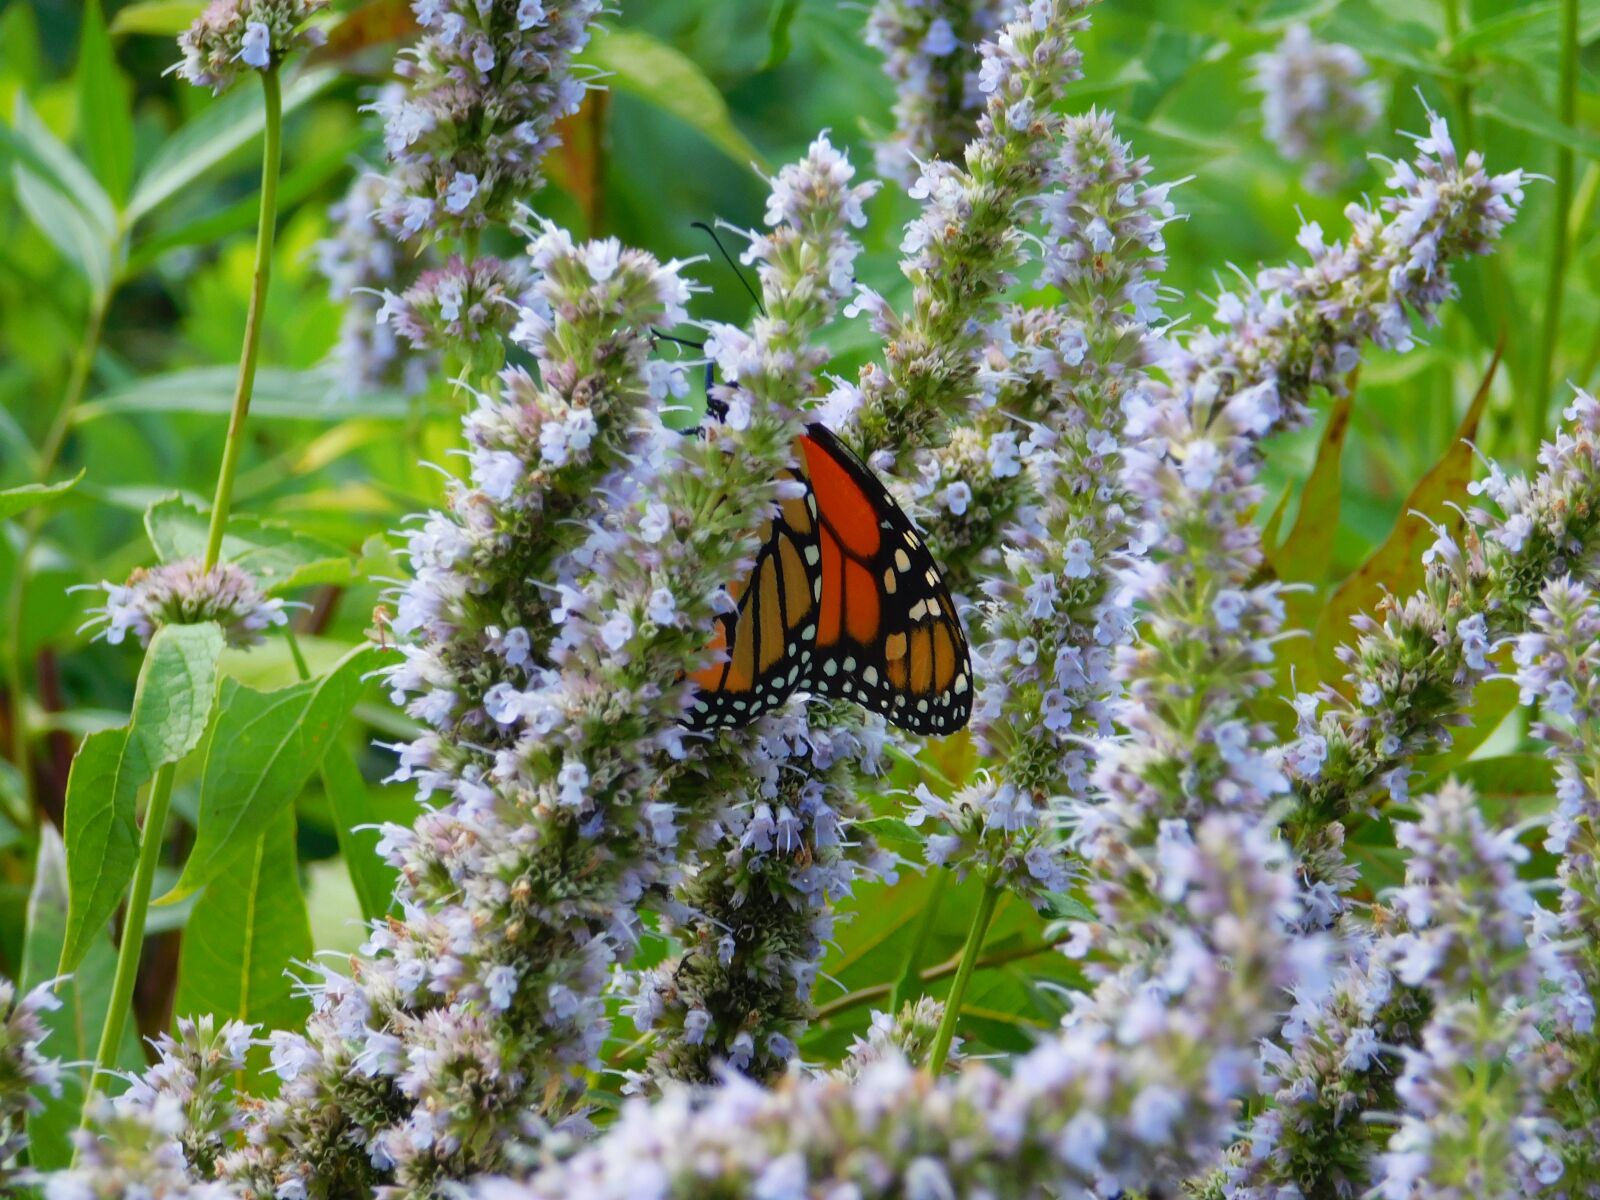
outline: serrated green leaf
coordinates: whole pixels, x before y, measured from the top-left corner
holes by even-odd
[[[175,1016],[213,1014],[217,1020],[237,1019],[272,1029],[294,1028],[303,1022],[311,1006],[288,973],[292,963],[308,960],[314,949],[307,910],[298,875],[293,807],[280,808],[269,827],[237,861],[234,870],[207,886],[192,911],[183,937],[174,1010]],[[258,1077],[265,1064],[265,1047],[252,1048],[247,1074]]]
[[[251,572],[269,592],[322,582],[346,583],[354,576],[350,559],[335,546],[296,532],[284,524],[263,521],[246,515],[232,515],[223,539],[221,558]],[[204,554],[209,532],[209,516],[196,506],[176,495],[153,504],[145,513],[145,527],[160,561],[171,562]]]
[[[130,88],[118,65],[99,0],[90,0],[84,5],[79,57],[75,73],[79,110],[78,126],[88,163],[114,203],[126,199],[132,177],[134,139]]]
[[[1457,528],[1461,519],[1448,505],[1464,501],[1466,486],[1472,476],[1473,454],[1471,443],[1476,433],[1502,353],[1498,347],[1477,391],[1443,455],[1407,495],[1400,516],[1384,542],[1333,592],[1318,619],[1314,636],[1317,663],[1324,682],[1342,681],[1344,673],[1336,651],[1351,634],[1351,620],[1359,613],[1372,610],[1385,593],[1405,598],[1420,586],[1423,578],[1422,547],[1434,537],[1427,520]]]
[[[84,1064],[93,1061],[111,997],[116,955],[108,930],[102,930],[93,938],[73,977],[57,983],[53,990],[62,1007],[42,1015],[48,1034],[43,1051],[64,1064],[62,1095],[53,1097],[44,1087],[34,1090],[41,1107],[27,1117],[30,1159],[34,1167],[49,1170],[64,1168],[72,1159],[71,1133],[76,1128],[88,1071]],[[25,991],[56,978],[67,928],[69,893],[65,852],[60,836],[48,822],[42,828],[27,911],[21,985]],[[130,1070],[144,1066],[136,1030],[131,1022],[125,1026],[115,1065]]]
[[[159,766],[180,760],[197,745],[206,728],[216,693],[217,663],[223,644],[222,630],[214,622],[198,625],[165,627],[157,631],[146,652],[128,725],[86,737],[74,759],[67,787],[65,824],[70,900],[68,925],[60,963],[62,973],[76,969],[92,940],[101,933],[120,902],[135,869],[140,844],[135,811],[138,790],[151,780]]]
[[[50,503],[76,486],[83,476],[81,471],[76,477],[53,484],[31,484],[9,489],[0,490],[0,520],[10,519],[22,512],[42,504]]]
[[[374,393],[345,398],[332,374],[321,370],[300,371],[272,368],[258,370],[250,411],[251,420],[307,420],[334,423],[361,417],[405,420],[411,410],[406,398],[394,393]],[[82,425],[113,414],[188,413],[225,417],[231,412],[237,376],[236,367],[203,367],[135,379],[106,391],[97,400],[80,405],[74,413],[74,424]]]
[[[244,847],[251,846],[285,808],[291,805],[320,763],[330,743],[343,726],[363,689],[362,675],[373,666],[373,648],[363,645],[350,653],[326,676],[270,692],[258,692],[227,678],[223,684],[221,701],[205,739],[195,842],[178,884],[155,904],[169,904],[199,890],[235,862]]]
[[[914,828],[901,818],[889,816],[879,816],[855,822],[855,826],[878,840],[913,845],[920,845],[923,839]]]
[[[110,27],[113,33],[143,34],[174,37],[189,27],[205,6],[205,0],[138,0],[117,10]]]
[[[258,89],[241,87],[226,95],[180,129],[156,152],[135,184],[124,218],[129,227],[192,183],[237,150],[262,134],[265,126],[264,106]],[[285,116],[313,98],[337,78],[338,71],[323,68],[306,71],[287,84],[281,97]]]
[[[742,167],[753,163],[766,170],[764,157],[735,126],[725,98],[697,64],[672,46],[637,28],[620,28],[597,32],[585,56],[587,61],[611,74],[607,84],[615,91],[632,94],[691,125]]]

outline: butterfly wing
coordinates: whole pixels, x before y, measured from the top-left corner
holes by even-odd
[[[971,670],[968,643],[946,585],[924,542],[877,476],[824,426],[812,424],[800,441],[801,459],[815,503],[820,572],[814,656],[796,677],[800,685],[820,694],[848,699],[885,715],[891,722],[918,734],[944,735],[966,726],[971,710]]]
[[[737,604],[735,611],[719,616],[710,648],[725,652],[721,660],[690,676],[698,686],[684,722],[695,729],[745,725],[792,695],[812,657],[821,587],[816,501],[808,486],[804,498],[785,498],[760,531],[760,547],[748,578],[728,587]],[[781,479],[805,482],[787,470]]]

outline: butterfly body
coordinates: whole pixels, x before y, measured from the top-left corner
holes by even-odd
[[[971,711],[971,667],[967,641],[948,591],[926,545],[876,475],[825,427],[813,424],[796,442],[797,469],[783,476],[803,486],[803,495],[784,498],[759,532],[760,549],[748,578],[728,588],[737,608],[719,619],[712,645],[722,659],[692,676],[697,687],[685,722],[701,729],[743,725],[802,690],[853,701],[916,733],[943,735],[965,726]]]

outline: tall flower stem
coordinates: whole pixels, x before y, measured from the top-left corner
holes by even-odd
[[[251,294],[235,395],[210,520],[204,566],[208,571],[218,563],[232,497],[234,484],[256,373],[261,331],[273,249],[281,155],[282,102],[280,82],[276,66],[261,71],[266,113],[258,234]]]
[[[281,159],[282,106],[280,82],[276,65],[261,70],[266,114],[259,224],[252,286],[236,392],[220,466],[203,567],[208,571],[218,565],[255,377],[273,246]],[[120,940],[112,996],[97,1053],[94,1073],[86,1090],[82,1119],[87,1124],[99,1077],[112,1069],[125,1026],[141,955],[151,883],[160,856],[177,764],[171,762],[157,769],[140,837],[139,857]]]
[[[941,1073],[948,1056],[965,993],[976,966],[986,934],[993,917],[1002,888],[996,870],[991,870],[971,926],[946,1003],[944,1013],[929,1058],[929,1072],[935,1076]]]
[[[1551,243],[1544,309],[1544,321],[1541,333],[1535,379],[1534,403],[1525,406],[1529,424],[1526,434],[1529,447],[1537,447],[1543,435],[1549,410],[1561,320],[1565,273],[1569,251],[1569,217],[1574,191],[1574,156],[1571,147],[1563,146],[1558,149],[1555,170],[1555,210],[1551,226]],[[1578,0],[1562,0],[1562,43],[1557,117],[1566,126],[1573,126],[1576,116],[1578,64]]]
[[[131,892],[128,901],[113,983],[113,990],[96,1055],[94,1070],[85,1094],[80,1124],[87,1125],[101,1076],[112,1071],[123,1036],[137,974],[151,888],[163,841],[162,836],[175,780],[176,764],[167,764],[158,770],[152,785],[144,823],[139,856]]]
[[[28,570],[44,526],[45,509],[31,511],[24,525],[24,540],[18,552],[4,610],[6,689],[11,705],[11,760],[19,772],[22,791],[19,818],[25,828],[34,824],[33,781],[28,759],[31,739],[28,723],[22,628]],[[76,409],[86,391],[94,357],[98,350],[112,293],[110,288],[92,299],[85,332],[73,360],[64,396],[39,452],[34,475],[35,483],[45,483],[59,460]]]

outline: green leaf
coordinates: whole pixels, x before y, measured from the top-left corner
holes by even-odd
[[[1422,548],[1435,536],[1424,518],[1456,529],[1461,518],[1447,506],[1462,501],[1474,467],[1471,441],[1475,436],[1500,359],[1501,348],[1497,347],[1486,374],[1444,454],[1408,494],[1399,517],[1385,541],[1335,590],[1318,619],[1314,637],[1317,662],[1324,682],[1341,681],[1345,671],[1337,658],[1337,649],[1350,636],[1352,619],[1359,613],[1372,610],[1386,593],[1403,598],[1415,591],[1423,582]]]
[[[284,809],[292,805],[348,717],[363,689],[362,675],[373,666],[374,648],[363,645],[344,657],[328,675],[271,692],[258,692],[227,678],[223,683],[221,703],[205,740],[195,843],[177,885],[155,904],[170,904],[204,887],[237,861],[242,848],[253,844]]]
[[[251,572],[270,593],[315,582],[347,583],[353,574],[352,561],[335,546],[299,533],[282,524],[262,521],[247,515],[231,515],[223,540],[221,558]],[[158,557],[163,563],[204,555],[209,531],[209,516],[193,504],[175,495],[153,504],[145,513],[145,527]]]
[[[135,184],[124,218],[129,227],[261,134],[265,126],[264,106],[258,89],[242,87],[226,95],[180,129],[156,152]],[[337,70],[322,68],[304,72],[287,85],[282,96],[285,116],[317,95],[338,77]]]
[[[355,760],[345,746],[335,745],[327,753],[322,764],[323,787],[333,813],[337,839],[364,918],[371,921],[380,918],[390,910],[398,872],[376,853],[377,829],[370,828],[383,820],[383,814],[375,803]]]
[[[77,1127],[88,1063],[93,1062],[111,998],[116,953],[107,929],[94,935],[74,975],[52,988],[62,1007],[42,1015],[48,1035],[43,1050],[64,1064],[62,1094],[57,1098],[41,1088],[34,1092],[43,1107],[26,1118],[32,1166],[47,1170],[65,1168],[72,1159],[71,1133]],[[48,822],[42,828],[27,912],[21,983],[25,991],[55,978],[66,934],[69,892],[65,851],[60,836]],[[140,1069],[144,1064],[135,1025],[127,1023],[116,1061],[123,1069]]]
[[[98,235],[87,214],[65,195],[22,166],[16,165],[12,174],[19,202],[33,222],[86,281],[95,297],[105,297],[111,287],[113,267],[110,247]]]
[[[299,371],[265,367],[258,372],[250,412],[251,421],[282,419],[340,422],[359,417],[405,420],[411,410],[406,398],[394,393],[373,393],[347,399],[333,375],[323,370]],[[135,379],[106,391],[96,400],[79,406],[74,413],[74,423],[81,425],[111,415],[155,413],[189,413],[226,417],[231,411],[237,373],[236,367],[203,367]]]
[[[99,0],[88,0],[84,7],[79,57],[75,77],[78,94],[78,125],[89,165],[115,202],[126,199],[132,177],[134,136],[130,87],[119,68]]]
[[[31,484],[9,489],[0,490],[0,520],[6,520],[36,506],[49,503],[73,488],[84,477],[81,471],[76,477],[54,484]]]
[[[189,27],[205,6],[205,0],[138,0],[118,10],[111,23],[112,33],[144,34],[175,37]]]
[[[1302,493],[1294,525],[1285,540],[1267,556],[1277,578],[1281,581],[1319,583],[1325,579],[1338,526],[1342,489],[1341,463],[1343,446],[1349,429],[1353,391],[1336,399],[1321,438],[1313,467]]]
[[[61,972],[76,970],[93,939],[101,933],[118,906],[135,869],[140,844],[135,811],[138,790],[151,779],[161,765],[178,761],[197,745],[206,728],[216,694],[217,662],[223,646],[222,630],[214,623],[185,626],[167,626],[157,631],[148,648],[135,692],[130,722],[123,727],[91,735],[81,743],[68,779],[65,824],[70,900],[68,925],[60,963]]]
[[[25,166],[87,216],[100,244],[109,246],[117,240],[121,228],[115,205],[91,171],[58,139],[54,136],[34,112],[23,95],[19,94],[15,100],[10,142]]]
[[[904,845],[920,846],[924,838],[902,818],[887,816],[879,816],[855,822],[854,826],[868,833],[878,840],[892,842]]]
[[[191,914],[183,937],[174,1010],[176,1016],[214,1014],[217,1020],[237,1019],[275,1029],[296,1028],[310,1012],[310,1004],[288,973],[292,963],[309,959],[314,949],[308,914],[298,875],[293,807],[279,809],[271,824],[236,861],[236,869],[207,886]],[[265,1063],[265,1047],[252,1048],[249,1075],[258,1076]]]
[[[1471,786],[1480,798],[1504,802],[1549,797],[1555,788],[1555,764],[1543,754],[1520,752],[1467,761],[1431,775],[1416,790],[1420,795],[1434,792],[1450,778]]]
[[[800,6],[800,0],[772,0],[767,29],[769,49],[761,70],[772,70],[781,65],[788,59],[792,48],[791,27]]]
[[[1502,81],[1486,85],[1479,97],[1476,105],[1481,111],[1508,126],[1592,159],[1600,160],[1600,137],[1565,124],[1549,112],[1548,106],[1536,96]]]
[[[614,91],[630,93],[688,123],[740,165],[755,164],[766,170],[764,158],[735,126],[723,95],[697,64],[676,49],[637,28],[620,28],[596,33],[586,57],[593,65],[611,73],[608,84]]]

